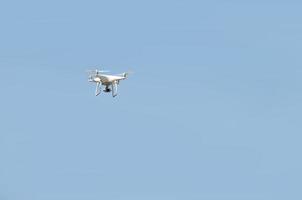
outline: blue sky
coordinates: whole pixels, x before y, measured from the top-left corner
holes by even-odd
[[[302,4],[298,1],[218,1],[133,1],[29,1],[2,1],[0,8],[0,88],[1,92],[0,117],[0,200],[97,200],[101,199],[124,200],[142,199],[235,200],[302,199],[300,189],[302,176],[301,147],[301,123],[302,99],[301,90]],[[113,98],[109,95],[94,96],[94,86],[87,82],[85,71],[96,66],[118,73],[132,69],[135,73],[120,85],[118,97]]]

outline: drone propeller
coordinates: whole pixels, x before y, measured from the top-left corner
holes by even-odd
[[[134,74],[134,71],[131,70],[126,73],[130,74]]]
[[[95,69],[97,70],[87,70],[87,73],[92,74],[96,74],[110,72],[107,70],[99,70]]]

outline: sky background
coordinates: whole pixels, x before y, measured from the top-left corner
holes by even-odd
[[[302,5],[301,1],[255,0],[251,1],[227,0],[195,1],[191,0],[117,1],[36,1],[0,1],[0,89],[1,93],[0,108],[0,200],[97,200],[101,199],[116,200],[266,200],[301,199],[302,162],[301,158],[302,64]],[[94,97],[95,86],[87,82],[86,71],[97,67],[116,73],[131,70],[136,72],[120,84],[118,96],[113,99],[109,93]]]

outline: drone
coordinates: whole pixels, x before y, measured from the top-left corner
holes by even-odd
[[[96,84],[96,86],[95,95],[97,96],[101,93],[102,87],[103,86],[105,86],[103,92],[107,93],[112,92],[112,97],[118,96],[117,95],[117,87],[119,84],[121,80],[125,80],[128,76],[129,72],[125,72],[121,74],[116,75],[112,75],[106,74],[104,74],[110,71],[99,70],[95,69],[97,70],[89,70],[88,72],[89,76],[88,81]]]

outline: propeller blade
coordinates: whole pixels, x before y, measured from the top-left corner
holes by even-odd
[[[110,72],[107,70],[87,70],[86,72],[90,74],[94,74],[103,73]]]

